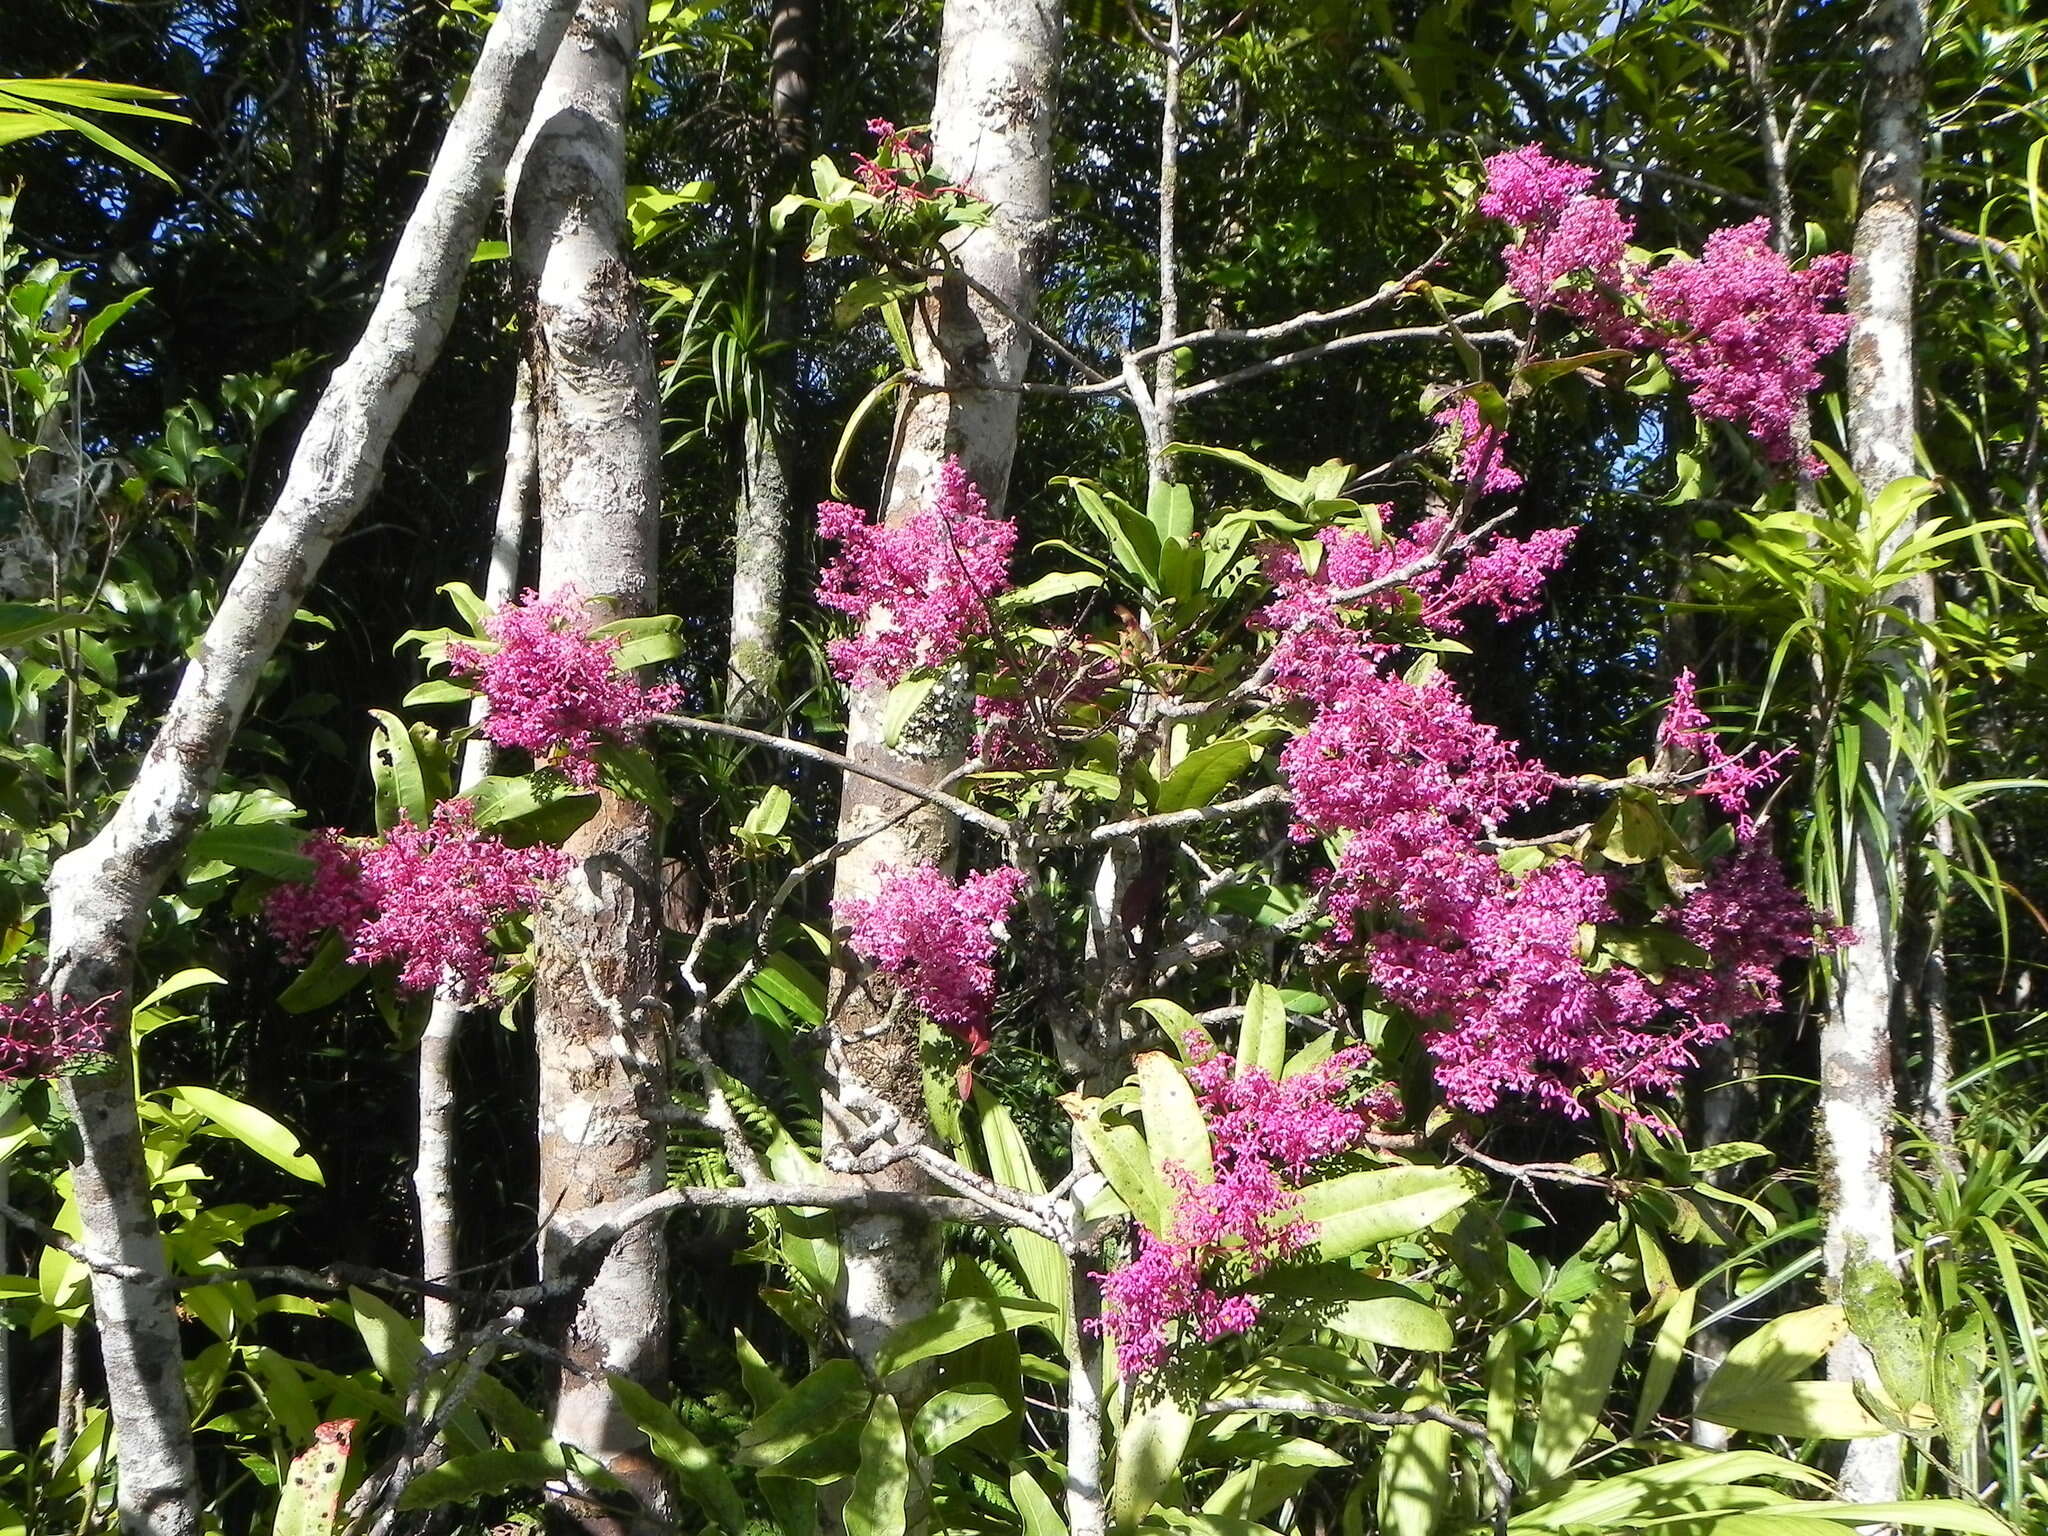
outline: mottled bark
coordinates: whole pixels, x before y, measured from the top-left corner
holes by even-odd
[[[638,0],[584,0],[552,66],[513,171],[512,255],[524,310],[537,430],[542,591],[574,587],[616,616],[645,615],[655,607],[660,501],[657,396],[640,299],[626,260],[630,245],[625,209],[624,114],[646,7]],[[535,987],[542,1271],[556,1276],[581,1211],[654,1193],[666,1183],[663,1135],[638,1109],[642,1092],[665,1100],[654,1012],[643,1004],[660,996],[659,824],[646,807],[603,790],[599,812],[566,845],[577,864],[541,918]],[[592,1533],[667,1529],[670,1495],[642,1436],[617,1406],[603,1373],[618,1372],[657,1392],[665,1389],[669,1338],[666,1249],[658,1224],[638,1227],[609,1252],[558,1342],[572,1362],[594,1376],[559,1373],[553,1432],[601,1461],[639,1494],[648,1514],[631,1523],[573,1501],[569,1509]],[[622,1053],[657,1063],[638,1084]]]
[[[1828,1282],[1837,1293],[1860,1290],[1859,1269],[1897,1264],[1890,1127],[1894,1109],[1892,1035],[1899,987],[1898,901],[1910,776],[1901,746],[1866,726],[1862,773],[1873,802],[1858,811],[1850,841],[1845,918],[1859,934],[1840,960],[1821,1040],[1821,1152],[1827,1207],[1823,1248]],[[1866,23],[1862,193],[1849,302],[1854,324],[1849,344],[1848,427],[1853,468],[1873,498],[1893,479],[1915,472],[1914,290],[1922,197],[1925,0],[1875,0]],[[1902,1442],[1896,1436],[1850,1442],[1840,1476],[1841,1497],[1856,1501],[1896,1500],[1901,1486]],[[1925,673],[1910,641],[1892,625],[1880,659],[1911,711],[1925,706]],[[1830,1377],[1875,1386],[1876,1365],[1853,1334],[1830,1355]],[[1892,596],[1910,607],[1925,597],[1909,589]],[[1893,537],[1895,546],[1911,534],[1910,522]]]
[[[94,840],[59,860],[50,877],[52,991],[77,1004],[108,997],[120,1035],[109,1071],[68,1080],[65,1091],[81,1137],[74,1185],[89,1245],[153,1276],[165,1272],[165,1259],[142,1155],[125,1031],[136,950],[153,899],[199,824],[257,682],[330,548],[373,490],[388,440],[447,334],[465,274],[516,137],[569,13],[568,0],[510,0],[497,19],[400,243],[364,334],[330,379],[297,445],[279,500],[249,545],[127,795]],[[114,1426],[120,1442],[118,1502],[123,1530],[134,1536],[189,1536],[201,1524],[177,1322],[170,1295],[160,1286],[96,1273],[93,1292]]]
[[[767,340],[783,345],[763,360],[766,411],[744,423],[741,448],[741,484],[735,506],[734,570],[728,649],[726,716],[743,724],[766,724],[774,709],[781,666],[790,536],[795,514],[791,476],[789,411],[795,384],[795,299],[801,289],[802,261],[794,230],[770,238],[761,259]],[[771,196],[800,177],[811,142],[811,105],[815,88],[815,0],[777,0],[770,20],[769,55],[770,128],[776,145],[765,190]]]
[[[911,400],[899,416],[894,469],[883,499],[886,519],[899,524],[927,501],[947,456],[957,455],[995,513],[1004,506],[1016,437],[1019,394],[983,386],[1022,382],[1032,341],[1020,318],[1035,312],[1051,209],[1051,137],[1061,29],[1060,0],[946,0],[932,131],[934,167],[994,205],[990,224],[962,234],[953,252],[958,267],[997,298],[992,304],[956,276],[936,282],[920,306],[913,334],[921,374],[947,386]],[[921,1084],[917,1024],[909,1009],[890,1010],[880,991],[838,972],[834,977],[824,1132],[828,1149],[887,1106],[903,1117],[902,1136],[929,1135]],[[943,1265],[937,1234],[912,1221],[879,1215],[847,1218],[840,1226],[845,1253],[842,1316],[853,1351],[866,1361],[892,1329],[937,1305]],[[848,754],[921,783],[933,784],[966,759],[973,701],[963,682],[939,687],[892,748],[884,738],[885,692],[857,691],[849,713]],[[954,863],[956,828],[949,816],[924,809],[863,844],[836,867],[835,901],[873,894],[880,867]],[[840,835],[854,834],[902,810],[902,795],[850,774],[842,794]],[[906,1160],[865,1179],[877,1186],[923,1188],[922,1175]]]
[[[460,1268],[456,1170],[458,1109],[454,1072],[457,1045],[466,1010],[458,989],[445,983],[436,994],[419,1049],[417,1092],[420,1122],[414,1176],[421,1246],[421,1274],[426,1278],[453,1284]],[[525,531],[537,493],[537,454],[529,371],[520,364],[511,411],[505,464],[487,562],[483,600],[495,610],[515,598]],[[456,1345],[460,1326],[460,1309],[454,1301],[430,1296],[424,1299],[423,1334],[428,1349],[441,1354]],[[496,751],[489,737],[478,731],[465,744],[458,779],[465,793],[491,772]],[[487,711],[481,695],[470,706],[470,725],[477,728]]]

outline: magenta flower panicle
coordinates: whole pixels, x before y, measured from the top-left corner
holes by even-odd
[[[82,1005],[58,1001],[46,990],[0,1004],[0,1083],[52,1077],[91,1069],[104,1060],[113,1031],[109,999],[103,998]]]
[[[1014,524],[988,516],[986,503],[955,457],[943,465],[934,499],[895,526],[869,523],[867,513],[846,503],[820,503],[819,532],[841,546],[822,571],[816,595],[821,605],[852,617],[859,630],[855,636],[830,641],[827,650],[834,672],[841,680],[860,687],[890,687],[913,673],[944,668],[961,654],[971,639],[988,633],[991,605],[1009,586],[1007,568],[1016,538]]]
[[[1593,195],[1594,172],[1555,161],[1534,145],[1488,158],[1480,212],[1509,226],[1516,238],[1501,252],[1511,287],[1533,305],[1566,311],[1610,346],[1661,352],[1672,374],[1689,387],[1691,406],[1700,417],[1729,422],[1752,438],[1765,460],[1782,465],[1797,456],[1798,423],[1807,395],[1823,382],[1817,365],[1845,341],[1850,321],[1831,305],[1842,296],[1851,262],[1843,253],[1823,255],[1799,270],[1770,245],[1767,219],[1710,234],[1698,259],[1680,256],[1654,268],[1628,253],[1633,226],[1613,199]]]
[[[957,886],[933,865],[903,870],[878,870],[879,886],[873,898],[851,898],[834,904],[835,918],[849,930],[849,946],[863,961],[891,979],[928,1018],[964,1042],[972,1058],[990,1048],[989,1017],[995,994],[994,960],[999,942],[997,929],[1012,909],[1026,881],[1022,872],[1009,866],[967,876]]]
[[[1374,1125],[1398,1112],[1398,1102],[1386,1088],[1362,1092],[1358,1082],[1371,1057],[1363,1046],[1338,1051],[1315,1067],[1283,1080],[1241,1065],[1196,1029],[1183,1041],[1191,1063],[1185,1070],[1209,1126],[1213,1177],[1202,1183],[1175,1166],[1167,1174],[1175,1199],[1166,1235],[1140,1229],[1131,1261],[1098,1279],[1105,1302],[1099,1328],[1115,1339],[1120,1370],[1130,1376],[1156,1371],[1169,1364],[1176,1335],[1189,1328],[1203,1344],[1245,1332],[1262,1316],[1262,1299],[1248,1287],[1269,1268],[1314,1246],[1316,1227],[1298,1214],[1298,1190],[1324,1165],[1361,1146]]]
[[[593,753],[603,743],[631,743],[655,716],[678,706],[681,690],[673,685],[648,686],[615,662],[622,637],[593,633],[600,615],[575,587],[562,587],[546,598],[531,590],[484,621],[485,634],[497,644],[493,650],[457,641],[447,648],[451,672],[476,684],[488,706],[482,729],[496,745],[527,750],[537,763],[558,768],[572,783],[586,787],[596,783],[599,769]]]
[[[549,884],[566,873],[571,861],[561,851],[544,846],[516,849],[474,825],[470,803],[457,798],[438,805],[425,827],[406,816],[380,839],[348,842],[329,829],[316,833],[306,846],[317,867],[310,881],[279,885],[265,903],[268,924],[291,958],[304,958],[323,932],[336,931],[348,947],[348,960],[361,965],[394,964],[400,990],[425,994],[446,980],[466,1001],[483,994],[493,970],[490,934],[497,924],[535,911]]]

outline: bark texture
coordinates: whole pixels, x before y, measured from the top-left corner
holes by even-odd
[[[1859,1270],[1897,1264],[1890,1127],[1894,1108],[1892,1032],[1899,991],[1899,874],[1911,772],[1895,744],[1867,729],[1863,777],[1876,802],[1857,818],[1849,855],[1847,918],[1860,937],[1843,955],[1821,1042],[1822,1157],[1829,1200],[1823,1246],[1828,1280],[1839,1294],[1862,1290]],[[1925,0],[1875,0],[1867,20],[1862,203],[1856,229],[1849,306],[1855,321],[1849,344],[1848,424],[1853,468],[1872,497],[1894,478],[1915,473],[1914,289],[1922,196]],[[1903,1447],[1896,1436],[1850,1441],[1839,1480],[1842,1499],[1881,1502],[1899,1498]],[[1894,629],[1884,663],[1904,691],[1902,708],[1925,707],[1925,678],[1910,643]],[[1861,1342],[1851,1336],[1829,1358],[1830,1377],[1875,1385],[1876,1366]],[[1925,599],[1910,590],[1894,596],[1908,605]]]
[[[414,1179],[421,1243],[422,1277],[453,1284],[460,1268],[456,1173],[458,1109],[454,1072],[458,1037],[467,1011],[457,990],[445,984],[437,993],[419,1048],[417,1091],[420,1122]],[[483,598],[492,609],[501,607],[515,598],[524,537],[537,491],[537,453],[529,370],[520,365],[510,417],[505,466],[489,550]],[[455,1347],[461,1315],[455,1302],[429,1296],[424,1299],[423,1334],[427,1349],[440,1354]],[[465,743],[458,779],[465,794],[492,771],[496,748],[480,730]],[[470,725],[479,726],[487,709],[481,695],[471,704]]]
[[[584,0],[557,53],[514,167],[511,251],[529,322],[526,338],[537,430],[542,591],[574,587],[615,616],[643,615],[655,609],[659,503],[658,401],[639,295],[627,264],[624,117],[646,9],[640,0]],[[575,1215],[588,1208],[653,1193],[666,1185],[663,1135],[640,1111],[642,1093],[665,1102],[657,1012],[643,1004],[660,996],[659,824],[646,807],[604,791],[599,811],[566,845],[577,863],[541,921],[536,983],[542,1274],[557,1276]],[[666,1252],[660,1224],[648,1222],[612,1249],[567,1324],[561,1347],[577,1367],[560,1372],[553,1432],[600,1460],[640,1495],[647,1517],[631,1523],[589,1505],[571,1511],[593,1533],[668,1529],[669,1496],[644,1438],[616,1405],[604,1373],[619,1373],[659,1393],[666,1386],[669,1331]]]
[[[728,654],[726,716],[741,723],[763,724],[773,712],[782,660],[781,631],[785,611],[789,538],[794,514],[788,410],[795,380],[794,351],[786,347],[764,359],[767,413],[748,419],[743,431],[740,492],[736,502],[734,571]],[[770,125],[776,146],[766,190],[771,196],[800,174],[811,143],[811,105],[814,93],[816,7],[813,0],[777,0],[770,19]],[[802,263],[793,230],[772,238],[762,262],[769,342],[789,343],[795,335],[793,298],[800,290]]]
[[[491,29],[474,73],[399,244],[365,333],[332,375],[300,439],[278,501],[250,544],[126,797],[94,840],[58,861],[50,878],[52,989],[74,1003],[109,997],[116,1022],[125,1027],[136,952],[151,902],[199,824],[258,680],[327,553],[370,495],[392,433],[446,337],[465,274],[517,137],[570,12],[569,0],[509,0]],[[118,1503],[123,1530],[134,1536],[189,1536],[200,1524],[176,1314],[162,1287],[95,1274],[93,1292],[115,1429],[120,1442]],[[108,1072],[68,1080],[65,1091],[82,1138],[75,1180],[86,1238],[92,1247],[157,1276],[166,1261],[144,1166],[124,1036]]]
[[[911,400],[899,417],[897,451],[883,503],[886,520],[898,524],[925,503],[948,456],[957,454],[996,515],[1004,505],[1017,432],[1018,394],[986,386],[1022,382],[1033,345],[1025,320],[1035,312],[1051,211],[1051,155],[1062,11],[1059,0],[946,0],[932,128],[933,166],[994,205],[990,224],[965,233],[953,251],[957,267],[996,299],[975,294],[959,275],[936,282],[921,304],[913,335],[921,373],[947,386]],[[927,1136],[916,1019],[872,989],[840,974],[834,977],[825,1118],[826,1149],[887,1109],[903,1117],[900,1136]],[[854,1353],[867,1362],[891,1329],[937,1305],[943,1265],[937,1235],[899,1217],[859,1216],[843,1221],[843,1318]],[[964,682],[938,688],[891,748],[884,737],[885,692],[857,692],[849,713],[848,755],[924,784],[935,783],[966,760],[973,702]],[[872,895],[882,866],[953,865],[956,829],[950,817],[927,810],[870,839],[836,866],[835,900]],[[842,793],[840,836],[853,835],[901,811],[904,796],[851,774]],[[923,1188],[922,1177],[907,1160],[866,1178],[880,1187]]]

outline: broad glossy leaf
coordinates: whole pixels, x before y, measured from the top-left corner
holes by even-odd
[[[317,1162],[304,1151],[297,1136],[268,1113],[210,1088],[191,1085],[171,1088],[167,1095],[172,1102],[203,1117],[221,1131],[293,1176],[317,1185],[325,1183]]]
[[[876,1353],[875,1372],[883,1378],[925,1360],[942,1356],[985,1338],[1058,1316],[1056,1308],[1043,1302],[1021,1297],[1004,1298],[969,1296],[948,1302],[895,1330]]]
[[[1353,1173],[1312,1185],[1302,1191],[1297,1213],[1318,1225],[1317,1255],[1324,1260],[1342,1259],[1371,1246],[1405,1237],[1426,1229],[1473,1199],[1483,1188],[1483,1179],[1472,1170],[1413,1166]]]
[[[876,1395],[859,1439],[859,1463],[843,1513],[848,1536],[901,1536],[905,1529],[909,1482],[909,1464],[901,1414],[894,1397],[886,1393]]]
[[[1631,1311],[1626,1297],[1615,1286],[1603,1283],[1578,1305],[1553,1350],[1540,1393],[1534,1441],[1529,1462],[1536,1482],[1546,1484],[1564,1475],[1576,1455],[1592,1438],[1629,1339]]]
[[[1147,1052],[1139,1054],[1134,1065],[1139,1084],[1141,1112],[1154,1169],[1162,1188],[1171,1189],[1170,1172],[1176,1169],[1199,1184],[1213,1179],[1212,1155],[1207,1124],[1190,1084],[1180,1067],[1163,1053]]]

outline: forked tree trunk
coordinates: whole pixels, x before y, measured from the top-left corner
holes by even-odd
[[[927,501],[947,456],[956,454],[996,515],[1004,505],[1017,432],[1019,394],[982,386],[1022,382],[1032,341],[1018,317],[1035,313],[1051,208],[1051,141],[1061,29],[1061,0],[946,0],[932,131],[933,166],[994,205],[992,222],[965,235],[954,250],[959,267],[1002,301],[991,304],[956,278],[935,284],[921,304],[913,335],[921,373],[948,386],[914,398],[899,417],[897,450],[883,505],[887,521],[900,524]],[[918,1025],[905,1009],[890,1018],[875,997],[841,973],[832,986],[833,1027],[824,1118],[827,1148],[888,1106],[902,1116],[905,1136],[929,1134],[920,1076]],[[943,1267],[938,1235],[900,1217],[858,1216],[843,1221],[843,1320],[854,1352],[866,1362],[891,1330],[937,1304]],[[884,735],[885,691],[856,692],[850,705],[847,752],[855,759],[930,785],[965,761],[973,702],[965,687],[940,687],[891,748]],[[874,894],[879,868],[953,864],[955,829],[950,817],[921,810],[864,844],[837,865],[834,894],[838,901]],[[848,837],[902,810],[903,796],[850,774],[842,794],[840,834]],[[880,1187],[923,1187],[907,1160],[868,1178]]]
[[[639,294],[628,265],[624,122],[645,11],[643,0],[584,0],[555,58],[513,171],[512,254],[524,310],[537,427],[542,591],[574,587],[613,616],[642,616],[656,609],[660,496],[657,396]],[[605,790],[597,813],[566,844],[577,863],[540,925],[535,984],[543,1276],[553,1278],[572,1240],[567,1224],[584,1209],[654,1192],[666,1183],[664,1137],[639,1111],[639,1093],[667,1099],[657,1066],[638,1086],[620,1051],[658,1063],[664,1055],[649,1000],[660,998],[659,822],[646,807]],[[645,1441],[616,1403],[604,1374],[613,1371],[659,1392],[667,1380],[669,1331],[666,1251],[660,1223],[641,1225],[609,1252],[559,1343],[577,1368],[560,1372],[553,1432],[603,1462],[642,1498],[650,1518],[630,1525],[589,1506],[571,1510],[591,1532],[666,1529],[668,1494]]]
[[[454,1074],[459,1037],[467,1010],[459,992],[445,982],[436,994],[419,1049],[417,1092],[420,1122],[414,1177],[424,1278],[454,1285],[460,1270],[457,1155],[458,1102]],[[484,602],[495,611],[516,597],[522,547],[537,488],[537,457],[529,369],[520,363],[509,425],[505,465],[487,561]],[[442,1354],[456,1345],[461,1311],[453,1301],[428,1296],[423,1307],[423,1337],[428,1350]],[[496,749],[480,730],[464,745],[458,786],[465,794],[491,772]],[[487,708],[481,695],[471,705],[471,727],[479,726]]]
[[[763,724],[773,712],[781,666],[790,534],[794,516],[789,417],[796,375],[794,350],[782,350],[764,361],[768,410],[764,417],[749,416],[743,431],[740,488],[735,511],[734,575],[728,650],[726,717],[742,723]],[[770,17],[770,113],[776,149],[766,191],[772,196],[800,174],[810,146],[814,87],[816,10],[814,0],[777,0]],[[795,302],[801,291],[802,265],[793,230],[772,238],[762,263],[769,341],[787,343],[795,336]]]
[[[1871,1268],[1897,1265],[1890,1134],[1893,1113],[1892,1028],[1899,990],[1897,909],[1910,776],[1901,745],[1866,727],[1863,778],[1874,802],[1857,812],[1849,850],[1847,918],[1860,937],[1843,955],[1821,1041],[1822,1168],[1827,1199],[1824,1251],[1828,1281],[1839,1295],[1865,1291]],[[1921,209],[1924,117],[1922,62],[1926,25],[1925,0],[1875,0],[1867,21],[1862,203],[1856,229],[1849,307],[1855,321],[1849,345],[1848,427],[1853,468],[1873,498],[1892,480],[1915,472],[1914,288]],[[1902,1442],[1893,1435],[1849,1442],[1840,1478],[1840,1497],[1857,1502],[1896,1500],[1901,1486]],[[1908,710],[1925,705],[1925,682],[1909,639],[1893,625],[1885,662]],[[1831,1378],[1875,1385],[1877,1368],[1861,1342],[1851,1336],[1829,1358]],[[1924,599],[1908,590],[1893,596],[1909,606]],[[1894,536],[1894,546],[1911,534],[1910,522]]]
[[[300,439],[278,501],[251,543],[125,797],[95,839],[57,862],[50,877],[50,974],[52,992],[75,1005],[106,998],[121,1032],[109,1071],[68,1080],[65,1093],[81,1134],[75,1186],[87,1243],[154,1278],[165,1274],[165,1256],[143,1158],[125,1032],[137,947],[152,901],[199,824],[255,687],[332,544],[368,500],[392,433],[444,341],[472,255],[511,152],[570,11],[569,0],[510,0],[500,12],[400,243],[365,333],[331,377]],[[159,1283],[94,1274],[93,1293],[114,1428],[119,1440],[118,1503],[123,1529],[133,1536],[189,1536],[201,1524],[177,1320],[171,1294]]]

